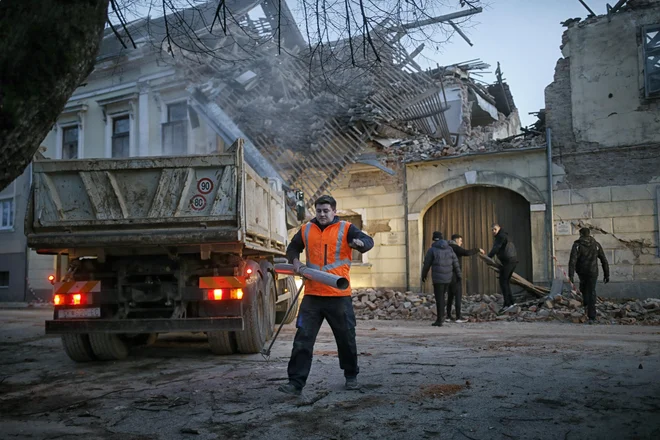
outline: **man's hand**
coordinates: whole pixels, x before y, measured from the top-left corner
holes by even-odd
[[[359,248],[364,247],[364,243],[362,240],[358,239],[353,239],[351,243],[349,245],[351,248],[355,249]]]
[[[605,277],[604,278],[604,282],[605,284],[609,283],[609,277],[607,276]]]
[[[486,254],[485,250],[480,248],[479,251],[479,252],[481,255],[485,255]]]
[[[294,273],[299,274],[300,272],[300,270],[303,266],[299,259],[294,259],[293,262],[293,267]]]

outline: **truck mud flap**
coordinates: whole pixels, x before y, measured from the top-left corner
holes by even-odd
[[[96,319],[85,320],[77,319],[62,319],[45,321],[45,334],[108,333],[152,333],[185,332],[232,331],[244,331],[243,317],[234,317],[191,318],[187,319],[132,319],[118,320]]]

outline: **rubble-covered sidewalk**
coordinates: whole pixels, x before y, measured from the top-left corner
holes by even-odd
[[[587,321],[582,303],[574,294],[565,292],[565,294],[550,298],[530,300],[501,311],[503,299],[501,294],[470,295],[462,298],[462,318],[472,322],[494,321],[499,320],[524,322],[543,321],[558,321],[580,323]],[[412,320],[435,320],[436,310],[434,295],[430,293],[397,292],[392,290],[353,289],[353,304],[358,319],[393,320],[399,319]],[[660,299],[645,299],[647,300],[607,301],[599,301],[597,305],[598,322],[602,324],[625,324],[660,325]]]

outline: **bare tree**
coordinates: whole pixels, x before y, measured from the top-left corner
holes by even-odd
[[[74,91],[92,71],[101,40],[113,35],[128,51],[145,38],[170,57],[184,56],[191,62],[206,60],[208,56],[222,58],[227,46],[217,44],[217,37],[243,33],[242,44],[235,40],[230,44],[239,44],[243,56],[248,58],[259,44],[276,44],[277,50],[308,59],[311,70],[315,62],[328,78],[346,66],[369,68],[392,56],[391,46],[404,40],[411,45],[421,42],[439,44],[451,36],[457,29],[455,21],[436,19],[435,15],[459,7],[475,8],[478,1],[452,0],[289,0],[295,11],[291,13],[285,0],[217,0],[210,2],[195,0],[70,0],[66,2],[55,0],[0,0],[0,163],[0,191],[23,172]],[[162,28],[151,27],[149,19],[135,20],[146,16],[161,16]],[[254,32],[254,20],[270,23],[265,33]],[[246,12],[260,5],[263,15],[253,19]],[[456,20],[465,20],[469,13],[459,14]],[[146,29],[147,35],[137,35]]]

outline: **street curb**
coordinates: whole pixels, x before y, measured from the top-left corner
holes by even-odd
[[[0,309],[46,309],[53,308],[53,303],[38,303],[16,302],[0,302]]]

